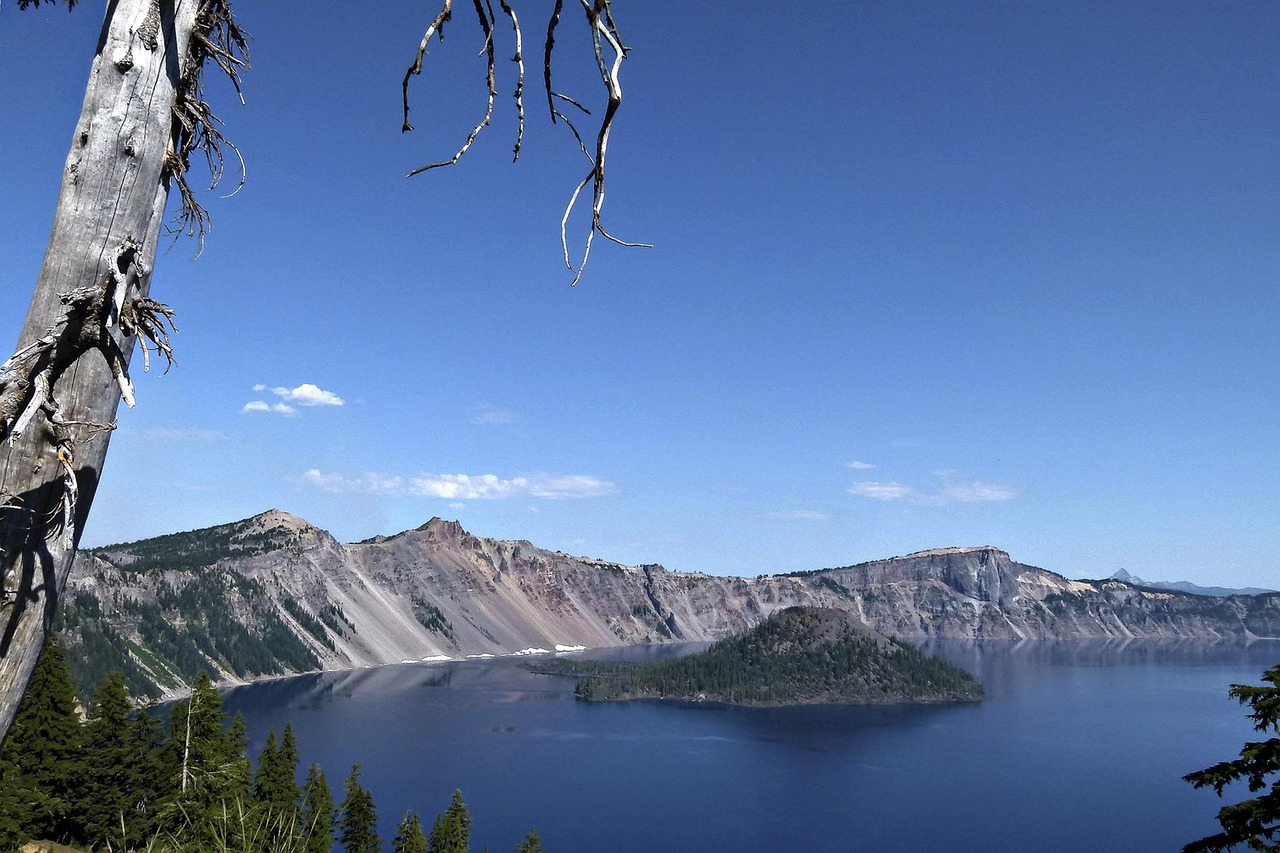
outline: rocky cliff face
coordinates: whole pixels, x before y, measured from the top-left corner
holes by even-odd
[[[415,530],[347,545],[293,515],[273,510],[242,522],[87,552],[80,555],[68,587],[64,634],[74,660],[88,661],[91,648],[115,648],[115,665],[129,665],[164,692],[178,691],[200,667],[213,667],[230,681],[311,669],[344,669],[390,663],[656,642],[714,640],[753,626],[777,610],[798,605],[845,609],[881,633],[903,638],[1021,638],[1168,637],[1210,639],[1280,636],[1280,595],[1215,599],[1134,587],[1119,581],[1073,581],[1049,571],[1013,562],[1008,554],[993,547],[940,549],[847,567],[754,579],[666,571],[660,566],[627,566],[548,551],[524,541],[500,541],[474,536],[455,522],[433,519]]]

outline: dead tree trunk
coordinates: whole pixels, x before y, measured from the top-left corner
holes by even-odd
[[[164,345],[165,309],[148,298],[149,277],[171,182],[181,174],[184,126],[179,111],[185,62],[202,60],[189,51],[198,13],[208,0],[109,0],[82,108],[66,164],[49,244],[14,356],[0,368],[0,572],[0,740],[7,732],[49,631],[99,479],[119,399],[133,403],[127,365],[138,333]]]

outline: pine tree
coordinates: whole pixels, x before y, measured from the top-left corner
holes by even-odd
[[[274,730],[270,731],[264,748],[258,759],[258,766],[254,784],[254,799],[259,805],[279,814],[292,814],[296,812],[299,792],[296,782],[296,771],[298,756],[296,741],[290,724],[286,724],[283,737],[277,746]]]
[[[253,772],[248,757],[248,748],[247,725],[241,713],[237,711],[227,732],[226,739],[226,782],[222,798],[228,801],[239,801],[247,805],[253,791]]]
[[[427,853],[427,839],[424,833],[418,812],[408,812],[397,827],[397,833],[393,842],[393,853]]]
[[[1211,787],[1221,798],[1227,788],[1245,781],[1248,791],[1259,795],[1220,808],[1217,817],[1223,832],[1186,844],[1183,853],[1218,853],[1243,844],[1254,850],[1280,850],[1280,736],[1262,741],[1245,743],[1237,759],[1221,762],[1183,777],[1196,788]],[[1257,732],[1280,734],[1280,663],[1263,673],[1264,685],[1232,684],[1228,694],[1252,710],[1247,714]]]
[[[2,824],[5,841],[12,841],[11,833],[59,840],[75,840],[78,835],[73,806],[81,789],[84,769],[83,740],[74,688],[60,643],[53,635],[39,658],[26,695],[0,752],[0,810],[9,816]]]
[[[277,764],[279,757],[275,734],[274,730],[269,730],[263,750],[259,755],[256,771],[254,776],[253,795],[256,802],[262,806],[269,806],[274,802],[276,795],[275,786],[278,776]]]
[[[531,829],[527,835],[516,845],[516,853],[543,853],[544,849],[540,838],[536,830]]]
[[[83,829],[83,838],[94,845],[109,845],[114,849],[123,849],[127,841],[121,824],[131,820],[133,811],[135,761],[131,739],[130,702],[123,675],[118,669],[108,674],[94,696],[85,728],[85,750],[92,759],[87,762],[83,792],[76,815]]]
[[[247,805],[249,780],[246,769],[247,761],[243,754],[243,721],[228,734],[223,731],[225,716],[222,710],[221,699],[207,673],[200,672],[189,698],[175,703],[170,715],[169,759],[175,771],[174,794],[161,813],[160,822],[167,831],[199,846],[214,848],[218,843],[218,822],[227,814]]]
[[[346,853],[378,853],[381,849],[382,840],[376,833],[377,819],[373,796],[359,784],[360,764],[354,764],[345,785],[345,797],[342,805],[341,830],[339,839]]]
[[[290,793],[289,802],[296,802],[299,796],[296,779],[299,757],[296,739],[291,722],[286,722],[279,748],[282,767],[286,769],[283,777],[287,779]]]
[[[133,717],[128,731],[129,753],[131,757],[129,780],[132,804],[132,817],[125,822],[126,842],[125,849],[143,848],[155,834],[158,817],[163,807],[176,796],[177,766],[172,752],[166,749],[162,724],[158,718],[146,709],[140,709]]]
[[[468,853],[472,819],[459,790],[455,790],[449,807],[436,818],[431,831],[428,848],[431,853]]]
[[[301,834],[305,840],[305,850],[309,853],[329,853],[333,845],[334,839],[335,805],[323,772],[318,764],[312,763],[308,771],[302,797],[302,809],[299,821]]]

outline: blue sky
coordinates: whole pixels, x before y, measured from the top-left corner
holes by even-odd
[[[248,164],[247,184],[235,198],[206,197],[215,222],[202,258],[183,240],[159,257],[152,293],[178,309],[177,368],[137,379],[139,408],[122,413],[84,542],[95,545],[213,524],[279,506],[351,540],[413,527],[438,514],[479,533],[591,556],[718,573],[752,574],[840,565],[938,546],[996,544],[1020,560],[1079,577],[1125,569],[1147,578],[1280,586],[1280,502],[1277,498],[1280,223],[1280,6],[1268,3],[921,3],[777,5],[751,2],[615,4],[632,55],[622,70],[625,98],[611,145],[607,225],[652,250],[599,244],[576,289],[560,258],[559,216],[584,166],[567,133],[546,121],[532,74],[525,155],[511,166],[513,72],[500,47],[499,114],[458,167],[404,180],[408,169],[451,154],[484,109],[478,27],[460,13],[415,84],[414,134],[400,134],[400,80],[430,15],[420,3],[391,3],[363,15],[350,3],[241,3],[242,24],[256,36],[244,107],[217,86],[210,93]],[[15,335],[48,237],[57,186],[98,27],[102,4],[86,0],[75,10],[0,8],[1,314]],[[599,99],[578,14],[562,25],[557,75],[566,91]],[[536,44],[547,3],[517,5]]]

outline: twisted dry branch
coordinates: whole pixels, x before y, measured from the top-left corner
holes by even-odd
[[[556,43],[556,33],[563,11],[563,0],[555,0],[548,22],[543,54],[543,79],[551,123],[563,122],[570,130],[590,165],[589,172],[572,193],[561,221],[561,240],[566,267],[575,274],[571,284],[577,285],[585,269],[596,233],[617,244],[630,247],[648,247],[652,244],[623,241],[604,229],[601,216],[605,197],[605,162],[609,141],[622,96],[619,78],[621,65],[628,51],[621,41],[611,8],[611,0],[580,0],[590,29],[594,54],[607,96],[607,103],[595,135],[594,145],[589,146],[575,124],[557,105],[567,103],[590,115],[590,111],[575,99],[554,89],[552,78],[552,59]],[[485,115],[451,158],[415,168],[406,175],[411,177],[436,168],[457,164],[484,128],[490,124],[496,92],[493,12],[482,7],[481,0],[473,0],[484,37],[483,52],[487,59],[486,77],[488,97]],[[452,17],[452,0],[445,1],[428,27],[402,82],[403,108],[402,132],[414,130],[409,118],[409,88],[411,79],[422,74],[422,65],[432,38],[443,40],[443,26]],[[583,191],[590,184],[592,188],[592,217],[581,260],[577,267],[570,261],[568,222]],[[519,66],[515,97],[518,125],[514,159],[519,159],[525,126],[523,98],[524,86],[523,39],[520,21],[507,0],[499,0],[502,10],[511,19],[515,43],[513,59]],[[613,54],[607,62],[604,50],[605,44]]]
[[[221,131],[222,121],[212,110],[204,96],[205,62],[213,63],[229,79],[243,103],[244,99],[240,86],[240,73],[249,66],[248,35],[239,26],[233,17],[227,0],[202,0],[186,54],[182,62],[173,111],[173,143],[165,158],[164,173],[177,187],[180,204],[173,233],[180,235],[195,236],[198,240],[197,256],[202,252],[204,239],[210,227],[210,217],[188,182],[191,155],[197,152],[203,156],[210,176],[209,189],[217,188],[225,173],[225,151],[230,150],[239,161],[240,179],[233,195],[244,185],[246,174],[245,162],[238,149]]]
[[[0,367],[0,440],[15,441],[28,427],[37,413],[44,413],[50,426],[73,424],[62,419],[53,391],[59,379],[82,355],[96,349],[105,359],[128,407],[134,405],[134,389],[128,374],[127,346],[117,336],[141,338],[144,354],[148,343],[173,363],[168,331],[173,329],[171,308],[135,292],[142,289],[150,272],[140,258],[140,245],[128,237],[116,249],[114,262],[99,285],[81,286],[58,297],[66,310],[46,333],[11,356]]]

